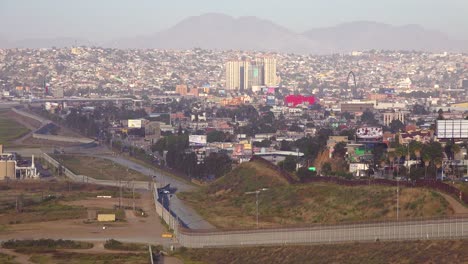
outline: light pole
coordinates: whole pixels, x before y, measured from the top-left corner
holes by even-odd
[[[405,144],[407,147],[407,159],[405,159],[406,161],[408,171],[407,175],[408,179],[410,174],[411,169],[410,160],[411,156],[409,150],[409,142]]]
[[[399,179],[397,176],[397,222],[399,219]]]
[[[256,220],[257,230],[259,227],[259,198],[258,200],[260,192],[269,190],[267,189],[269,188],[262,188],[252,192],[245,192],[245,194],[255,194],[256,196]]]

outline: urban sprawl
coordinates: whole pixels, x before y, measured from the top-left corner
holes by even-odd
[[[161,167],[169,169],[197,181],[211,181],[223,175],[237,165],[254,157],[261,157],[302,178],[321,176],[394,178],[410,180],[424,178],[440,180],[462,178],[467,175],[468,105],[468,54],[382,51],[370,51],[322,56],[257,52],[217,51],[198,49],[182,51],[160,50],[125,50],[85,47],[44,49],[0,49],[0,87],[3,101],[25,103],[24,111],[39,115],[76,131],[100,144],[108,144],[116,151],[125,152]],[[55,134],[53,124],[43,129],[45,134]]]

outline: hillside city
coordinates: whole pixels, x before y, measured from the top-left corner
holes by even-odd
[[[289,162],[287,169],[292,172],[316,163],[318,173],[331,172],[327,165],[342,164],[332,168],[334,173],[358,176],[370,174],[382,177],[395,169],[380,165],[388,153],[405,144],[428,144],[436,141],[440,148],[454,144],[460,147],[456,157],[462,160],[466,157],[466,142],[461,137],[457,141],[437,140],[436,120],[467,118],[468,58],[465,54],[379,51],[357,52],[342,55],[316,56],[254,52],[216,51],[198,49],[182,51],[156,50],[122,50],[85,47],[57,49],[16,49],[0,50],[0,78],[4,100],[30,102],[30,110],[63,124],[97,140],[121,146],[121,150],[137,152],[159,166],[166,166],[192,178],[207,180],[222,176],[232,165],[248,161],[253,155],[262,156],[276,164]],[[461,177],[467,172],[463,165],[457,170],[443,166],[442,172],[451,177]],[[359,134],[363,127],[381,127],[375,138],[366,138]],[[175,138],[185,141],[185,147],[174,149],[170,142]],[[456,158],[448,151],[434,156],[446,160]],[[226,165],[212,170],[210,163]],[[93,101],[93,99],[108,97],[109,101]],[[337,163],[333,159],[343,159],[343,164]],[[130,101],[112,100],[127,97]],[[191,165],[177,163],[181,159]],[[318,144],[313,148],[307,144]]]
[[[453,250],[446,263],[461,263],[458,257],[466,253],[468,185],[468,55],[463,53],[372,50],[330,55],[302,55],[273,52],[219,51],[198,48],[178,51],[153,49],[127,50],[82,46],[69,48],[27,49],[0,49],[0,191],[0,262],[23,258],[32,263],[60,263],[74,258],[78,264],[99,257],[96,263],[111,263],[117,256],[124,263],[180,263],[193,260],[197,263],[251,263],[261,253],[265,263],[308,263],[318,254],[324,254],[324,262],[346,263],[349,255],[358,263],[366,263],[373,246],[381,262],[420,261],[418,256],[441,261],[442,252]],[[341,243],[345,243],[350,254],[333,254]],[[399,242],[416,239],[403,249]],[[357,242],[369,243],[370,248],[358,246]],[[424,248],[439,248],[430,254]],[[420,254],[410,255],[415,246]]]

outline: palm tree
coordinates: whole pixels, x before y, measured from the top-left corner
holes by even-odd
[[[455,144],[454,143],[451,147],[451,151],[453,154],[454,160],[455,158],[455,156],[461,151],[461,147],[459,145]]]
[[[387,155],[389,160],[392,164],[392,178],[393,176],[394,167],[395,157],[396,156],[395,152],[391,151],[392,152],[388,152]]]
[[[417,158],[420,159],[421,157],[421,151],[423,146],[422,143],[421,143],[417,141],[412,141],[410,144],[410,152],[414,153]]]
[[[454,160],[457,158],[455,158],[457,154],[461,152],[461,147],[459,145],[455,144],[454,143],[451,147],[451,151],[453,154],[453,158]],[[452,166],[452,171],[455,172],[459,170],[457,169],[455,170]],[[457,176],[456,174],[455,176]]]
[[[437,178],[437,173],[438,169],[442,167],[442,165],[443,161],[441,157],[437,157],[434,159],[434,163],[436,168],[436,180]]]
[[[398,162],[397,167],[397,177],[399,176],[399,172],[400,162],[401,157],[405,156],[407,152],[406,148],[405,147],[400,145],[396,148],[395,152],[397,159]]]
[[[423,163],[424,161],[425,169],[425,178],[427,178],[427,169],[430,164],[431,158],[429,154],[425,153],[424,153],[422,157]]]

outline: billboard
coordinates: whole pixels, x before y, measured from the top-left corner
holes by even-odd
[[[247,143],[245,144],[240,143],[238,144],[234,144],[233,149],[233,156],[251,156],[252,154],[252,145]]]
[[[133,119],[135,120],[129,119],[128,122],[128,128],[141,128],[142,126],[142,120],[138,119]]]
[[[457,120],[437,120],[436,126],[437,132],[437,137],[440,139],[468,139],[468,120],[465,120],[459,119]]]
[[[382,127],[361,127],[356,130],[356,134],[357,138],[362,139],[375,139],[382,138],[383,136],[383,131]]]
[[[313,105],[314,104],[316,100],[314,96],[310,96],[294,95],[287,95],[284,100],[286,106],[295,107],[300,104],[301,104],[305,103],[309,105]]]
[[[242,156],[244,153],[244,144],[235,144],[233,150],[233,156]]]
[[[207,136],[205,135],[189,135],[189,145],[192,146],[206,146],[207,142]]]

